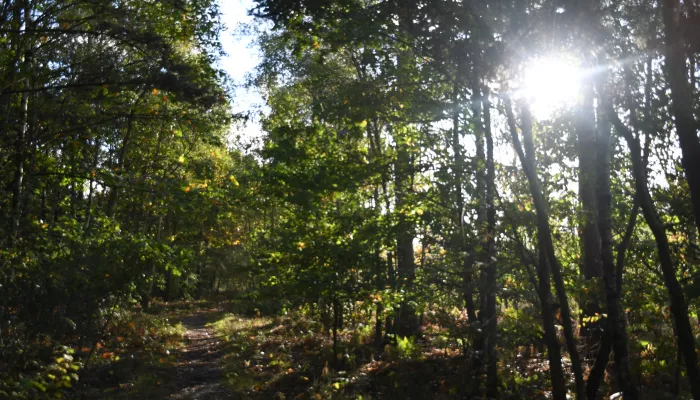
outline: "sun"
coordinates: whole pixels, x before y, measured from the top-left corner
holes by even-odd
[[[528,101],[531,109],[536,118],[541,119],[549,118],[557,110],[571,107],[580,93],[582,81],[584,77],[584,71],[578,67],[574,61],[566,57],[547,57],[534,60],[528,64],[524,70],[523,79],[519,95]]]

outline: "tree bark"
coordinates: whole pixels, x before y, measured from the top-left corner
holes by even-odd
[[[24,169],[27,135],[29,129],[28,112],[30,93],[22,93],[20,101],[20,114],[19,127],[15,141],[14,148],[15,167],[14,176],[12,182],[12,191],[10,227],[8,236],[10,247],[18,240],[21,215],[21,204],[24,175]],[[22,65],[22,69],[25,74],[29,74],[31,65],[33,44],[19,38],[19,47],[24,55],[24,61]],[[22,14],[25,26],[30,27],[32,23],[31,18],[31,11],[29,1],[21,2],[16,3],[15,15],[14,17],[18,22]]]
[[[689,186],[693,212],[695,219],[696,227],[700,232],[700,141],[698,137],[698,131],[699,125],[694,116],[692,88],[688,82],[689,72],[687,66],[686,45],[682,30],[680,0],[664,0],[663,7],[663,18],[665,26],[666,43],[665,47],[665,71],[671,90],[671,107],[682,153],[682,164]]]
[[[464,229],[464,199],[462,193],[462,180],[464,164],[463,152],[462,152],[459,118],[459,88],[456,83],[453,89],[453,115],[452,148],[454,155],[454,187],[457,207],[456,212],[456,225],[459,230],[459,241],[455,247],[462,261],[463,285],[463,289],[462,293],[467,313],[468,318],[470,322],[476,321],[476,310],[474,302],[473,287],[473,262],[470,256],[467,255],[466,236]]]
[[[578,105],[576,111],[576,131],[578,143],[579,171],[579,197],[581,204],[581,211],[579,236],[581,244],[581,273],[587,281],[602,277],[601,248],[601,240],[598,227],[598,206],[596,202],[596,171],[599,160],[596,145],[595,118],[593,110],[593,88],[591,82],[584,83],[582,104]],[[586,317],[595,319],[581,324],[581,330],[580,335],[585,339],[588,349],[596,346],[601,340],[599,321],[595,320],[596,315],[600,315],[601,307],[596,295],[599,291],[593,290],[591,295],[582,306],[582,318]]]
[[[552,387],[552,395],[555,400],[565,400],[567,393],[563,369],[561,362],[561,352],[557,341],[553,315],[550,270],[546,247],[545,229],[541,229],[543,219],[539,208],[537,208],[539,261],[537,267],[538,289],[542,312],[543,322],[544,338],[547,349]],[[515,119],[510,100],[506,99],[505,109],[509,128],[514,147],[528,181],[532,197],[544,200],[536,173],[536,168],[533,150],[530,142],[527,156],[524,152],[517,131]],[[524,135],[527,141],[526,129],[529,133],[531,121],[529,118],[523,118],[522,122]],[[549,225],[545,219],[544,223]]]
[[[396,208],[399,214],[397,227],[398,231],[397,244],[397,268],[400,287],[404,288],[406,295],[411,297],[415,275],[415,265],[413,243],[413,228],[412,224],[401,210],[405,206],[410,189],[408,183],[410,164],[409,153],[404,139],[399,138],[398,149],[397,169],[395,182],[396,188]],[[410,304],[410,299],[405,299],[401,305],[397,333],[402,336],[412,336],[418,331],[418,322],[414,309]]]
[[[694,399],[700,399],[700,372],[697,365],[697,356],[695,350],[695,340],[689,319],[687,304],[683,293],[683,289],[676,276],[676,269],[672,258],[666,231],[655,207],[649,191],[645,171],[646,167],[643,163],[641,148],[637,139],[618,117],[611,103],[607,102],[605,106],[607,116],[611,121],[619,135],[624,137],[629,147],[633,165],[633,171],[637,193],[644,217],[653,234],[655,240],[665,286],[669,294],[670,310],[673,316],[678,338],[678,345],[686,364],[686,370]]]
[[[484,125],[484,134],[486,146],[486,246],[487,261],[485,266],[486,270],[486,284],[484,288],[486,300],[486,306],[487,324],[484,329],[486,335],[487,377],[487,397],[494,399],[499,398],[496,343],[497,324],[496,305],[496,284],[497,274],[495,240],[495,232],[496,216],[494,203],[495,189],[495,175],[494,146],[491,128],[490,110],[491,106],[488,88],[484,85],[482,96],[483,117]]]
[[[611,342],[614,355],[617,383],[624,395],[625,399],[637,399],[639,395],[637,389],[632,382],[629,366],[628,338],[626,328],[626,323],[620,303],[620,292],[617,280],[616,266],[613,254],[613,242],[610,179],[610,138],[611,124],[601,118],[600,136],[598,142],[598,176],[597,180],[598,212],[598,226],[601,242],[601,254],[607,309],[607,334]],[[589,400],[592,394],[588,392]],[[622,264],[617,266],[622,269]]]
[[[413,169],[409,141],[406,136],[407,130],[398,133],[396,128],[394,137],[396,145],[397,157],[395,165],[395,209],[398,213],[397,234],[397,249],[396,253],[399,284],[405,291],[406,297],[401,304],[396,332],[402,336],[414,336],[418,330],[418,319],[411,301],[413,296],[413,283],[415,276],[415,264],[413,244],[414,228],[413,224],[407,217],[403,209],[406,205],[412,191],[412,181]],[[414,1],[408,1],[399,7],[398,14],[399,23],[410,33],[413,27],[413,18],[415,6]],[[398,80],[401,84],[405,79],[404,75],[410,70],[411,63],[409,53],[403,53],[398,56],[397,64],[399,72]]]
[[[585,383],[583,379],[583,373],[573,329],[568,299],[559,263],[554,250],[551,229],[549,223],[546,201],[537,181],[534,159],[535,150],[532,135],[532,119],[529,109],[524,105],[521,109],[522,127],[526,154],[529,154],[533,167],[531,171],[533,181],[538,185],[530,186],[537,215],[539,240],[543,240],[546,254],[550,267],[556,292],[560,307],[561,316],[565,339],[570,358],[575,381],[577,399],[583,399],[585,395]]]

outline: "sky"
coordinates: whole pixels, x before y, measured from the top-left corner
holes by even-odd
[[[219,63],[221,68],[227,72],[236,86],[232,103],[233,113],[246,113],[254,109],[260,109],[265,103],[257,91],[243,87],[246,80],[246,75],[254,70],[260,60],[258,52],[253,43],[253,37],[239,34],[238,30],[242,24],[251,24],[255,19],[247,15],[248,10],[253,7],[253,0],[219,0],[222,16],[222,20],[226,27],[220,38],[226,56],[221,59]],[[235,126],[231,139],[236,146],[236,135],[241,135],[241,142],[246,143],[262,135],[259,120],[255,118],[243,126]]]

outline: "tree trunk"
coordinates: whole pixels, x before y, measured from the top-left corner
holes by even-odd
[[[495,240],[495,232],[496,216],[494,203],[495,187],[495,175],[494,146],[491,128],[489,90],[484,85],[482,97],[484,128],[484,134],[486,145],[486,242],[486,284],[484,288],[486,301],[487,324],[484,329],[486,335],[487,377],[487,397],[494,399],[499,398],[496,343],[497,324],[496,305],[496,286],[497,274]]]
[[[542,310],[544,338],[547,349],[552,387],[552,395],[555,400],[565,400],[567,393],[561,359],[561,354],[555,331],[549,265],[546,248],[545,229],[541,229],[543,219],[538,207],[538,237],[539,261],[537,265],[538,287],[539,296]],[[533,198],[541,198],[542,196],[537,176],[533,148],[529,149],[526,157],[520,141],[510,100],[506,99],[505,109],[509,128],[514,147],[528,181]],[[524,134],[527,140],[525,132],[530,130],[531,119],[524,117],[522,122]],[[549,225],[545,219],[544,223]]]
[[[127,165],[126,160],[128,155],[128,151],[132,137],[134,120],[133,115],[135,112],[136,108],[145,94],[145,90],[142,90],[131,108],[127,117],[127,125],[125,134],[115,168],[120,175],[124,173]],[[120,187],[116,185],[111,187],[108,198],[106,213],[107,217],[113,217]]]
[[[475,141],[476,154],[472,161],[474,166],[476,183],[474,197],[476,201],[477,219],[476,217],[477,240],[472,250],[473,258],[476,262],[479,282],[478,305],[478,329],[473,329],[474,334],[473,345],[473,367],[477,375],[481,377],[484,362],[487,357],[485,350],[487,335],[486,325],[489,321],[489,316],[487,310],[487,269],[488,259],[487,248],[488,242],[486,228],[487,224],[486,217],[486,172],[485,168],[486,160],[484,145],[484,134],[480,96],[481,92],[478,80],[479,68],[475,65],[472,72],[472,90],[470,102],[471,106],[471,124]],[[481,379],[477,379],[475,391],[480,389]]]
[[[536,174],[534,157],[535,151],[532,136],[532,118],[528,108],[524,105],[521,109],[522,129],[526,153],[531,160],[532,166],[531,170],[532,180],[535,184],[530,186],[536,211],[538,228],[538,238],[543,241],[552,275],[560,308],[562,324],[568,352],[570,356],[572,369],[575,380],[577,399],[583,399],[585,395],[585,385],[582,368],[573,331],[569,305],[563,278],[561,274],[561,268],[555,254],[551,230],[548,219],[547,206],[543,193],[540,189]]]
[[[700,230],[700,141],[698,137],[698,130],[700,126],[694,117],[692,88],[688,82],[689,72],[687,65],[686,47],[684,37],[681,30],[683,25],[679,0],[664,0],[663,11],[663,17],[665,28],[666,43],[665,66],[666,75],[671,89],[671,107],[682,153],[682,164],[689,186],[693,212],[697,229]]]
[[[142,308],[144,311],[149,308],[155,282],[156,276],[156,263],[152,259],[151,264],[152,264],[150,274],[149,276],[150,280],[148,284],[148,287],[142,298]],[[158,217],[157,227],[157,231],[155,241],[159,246],[160,244],[161,235],[162,229],[162,221],[163,217],[162,215]]]
[[[583,102],[576,107],[576,131],[578,143],[579,171],[579,196],[581,204],[580,230],[579,235],[581,243],[581,273],[587,281],[602,277],[601,252],[601,241],[597,224],[596,183],[596,165],[599,161],[597,156],[595,126],[595,116],[593,110],[593,88],[591,83],[586,83],[583,90]],[[588,349],[594,348],[599,342],[601,337],[599,323],[594,318],[600,314],[601,308],[596,295],[599,291],[593,290],[582,306],[581,318],[589,317],[594,319],[581,324],[581,337],[585,339]]]
[[[598,200],[598,225],[601,241],[601,254],[607,309],[607,334],[611,341],[614,355],[617,383],[624,394],[624,398],[633,400],[639,397],[638,391],[632,382],[629,367],[628,338],[626,328],[626,322],[620,304],[620,292],[617,280],[616,268],[613,253],[613,242],[610,179],[610,132],[612,127],[609,122],[601,119],[600,136],[598,142],[598,186],[597,190]],[[592,394],[588,392],[589,400]],[[617,266],[622,269],[622,264]]]
[[[13,246],[18,238],[21,215],[21,204],[24,174],[24,168],[27,136],[29,128],[28,113],[28,108],[30,93],[22,93],[20,103],[20,114],[19,127],[14,145],[15,157],[15,167],[14,176],[12,182],[12,191],[10,227],[8,237],[10,246]],[[21,37],[19,39],[19,48],[21,48],[24,58],[22,69],[25,74],[29,74],[31,65],[33,45],[28,41],[26,36],[23,41]],[[15,19],[19,22],[20,14],[20,9],[23,13],[23,22],[26,28],[30,28],[32,23],[31,18],[31,11],[29,1],[18,4],[15,13]]]
[[[608,102],[605,106],[608,117],[613,124],[617,132],[624,137],[630,149],[636,188],[642,212],[655,240],[665,286],[669,294],[670,310],[673,316],[678,338],[678,345],[686,365],[686,370],[694,399],[700,399],[700,372],[697,365],[697,356],[695,350],[695,340],[689,319],[687,305],[682,288],[676,276],[676,269],[672,258],[666,231],[655,207],[648,188],[645,171],[646,167],[643,163],[641,148],[637,139],[629,129],[621,121],[613,108],[612,104]]]
[[[339,327],[339,323],[340,319],[339,314],[340,310],[339,309],[339,303],[337,299],[333,299],[332,303],[333,319],[332,333],[333,347],[333,364],[337,366],[339,361],[338,352],[338,341],[337,334]]]
[[[459,232],[456,244],[455,249],[459,256],[462,263],[463,283],[463,296],[468,318],[470,323],[476,320],[476,313],[473,294],[473,262],[470,256],[467,255],[466,236],[464,230],[464,199],[462,194],[463,186],[462,180],[464,165],[464,157],[460,141],[461,137],[460,133],[459,114],[459,88],[456,83],[453,89],[453,113],[452,148],[454,160],[454,188],[457,206],[455,216],[455,222]]]
[[[411,153],[411,146],[407,137],[408,129],[394,129],[397,155],[395,166],[395,209],[398,213],[397,234],[397,248],[396,252],[399,287],[403,288],[405,297],[400,306],[398,321],[395,331],[401,336],[414,336],[418,330],[418,320],[414,307],[410,304],[414,301],[413,283],[415,276],[415,265],[413,244],[414,232],[414,225],[407,217],[404,209],[412,192],[412,185],[413,169]],[[416,5],[414,0],[410,0],[400,3],[398,10],[398,20],[401,27],[410,34],[413,30]],[[398,72],[397,79],[400,86],[406,82],[406,74],[410,73],[413,63],[412,54],[407,51],[399,53],[397,62]]]

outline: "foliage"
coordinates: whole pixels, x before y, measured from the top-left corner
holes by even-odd
[[[263,95],[267,108],[259,117],[264,136],[258,148],[241,150],[231,143],[230,84],[217,66],[222,26],[215,1],[0,1],[0,178],[0,291],[0,370],[3,391],[53,395],[76,382],[70,369],[117,363],[120,352],[163,353],[179,341],[183,328],[147,313],[163,312],[158,296],[169,302],[220,295],[229,300],[228,316],[212,325],[231,342],[231,386],[250,395],[303,395],[284,386],[291,381],[307,388],[309,396],[373,395],[339,372],[378,367],[374,391],[413,395],[401,382],[425,373],[440,377],[436,387],[419,392],[450,397],[542,396],[588,398],[622,392],[626,398],[653,397],[660,391],[700,398],[700,371],[697,360],[700,197],[698,2],[461,1],[257,0],[250,14],[273,25],[256,36],[262,59],[248,83]],[[536,93],[549,94],[544,81],[530,93],[528,75],[549,59],[572,62],[578,92],[541,116]],[[460,374],[441,370],[458,364]],[[143,377],[144,388],[158,377]]]

